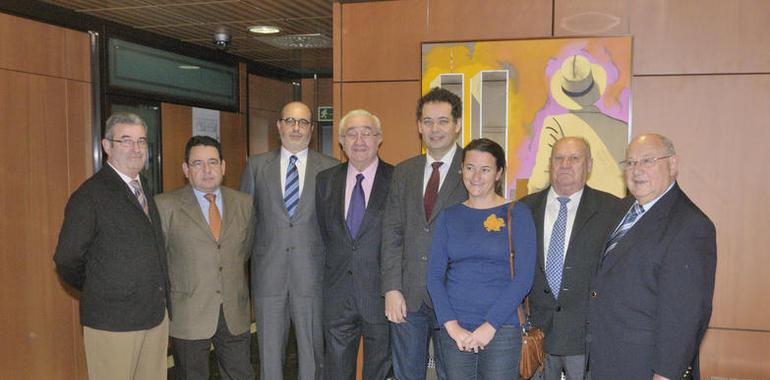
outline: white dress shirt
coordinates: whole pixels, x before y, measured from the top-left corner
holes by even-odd
[[[450,150],[442,157],[438,159],[434,159],[430,154],[426,154],[426,164],[424,169],[423,186],[423,196],[433,170],[432,163],[437,161],[444,162],[439,168],[440,177],[438,190],[440,191],[441,188],[454,158],[454,156],[457,150],[457,145],[453,144]]]
[[[547,201],[545,210],[543,230],[543,246],[544,263],[547,263],[547,258],[549,250],[551,237],[554,224],[558,217],[560,203],[557,198],[560,197],[551,186],[547,196]],[[564,245],[563,257],[566,257],[566,253],[568,249],[572,230],[577,211],[582,195],[584,188],[569,196],[570,200],[567,204],[567,220]]]
[[[290,157],[293,155],[297,157],[295,164],[297,168],[299,177],[299,193],[301,198],[301,196],[304,185],[305,174],[308,154],[308,150],[307,148],[297,153],[291,153],[282,146],[280,150],[280,170],[281,192],[284,197],[285,195],[285,189],[286,175],[288,168]]]

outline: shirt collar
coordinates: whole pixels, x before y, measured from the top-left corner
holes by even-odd
[[[445,164],[451,163],[454,158],[454,156],[457,151],[457,144],[453,144],[449,151],[442,157],[438,159],[434,159],[429,153],[426,153],[426,166],[431,166],[432,163],[438,161],[442,162]]]
[[[137,181],[141,184],[140,176],[138,175],[134,178],[132,178],[124,174],[108,161],[107,160],[108,165],[116,172],[125,183],[130,185],[131,182],[135,180]]]
[[[308,154],[308,148],[296,153],[293,153],[287,150],[285,147],[281,146],[280,153],[281,151],[281,158],[286,160],[288,161],[292,155],[296,156],[299,162],[305,162],[307,158]]]

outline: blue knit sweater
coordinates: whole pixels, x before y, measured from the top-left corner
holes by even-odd
[[[530,209],[525,205],[517,202],[512,209],[512,232],[515,254],[515,278],[511,279],[509,263],[507,225],[507,204],[488,209],[476,209],[460,204],[444,209],[436,221],[427,276],[427,285],[436,313],[439,324],[443,327],[444,323],[456,319],[463,328],[472,331],[486,321],[497,329],[504,325],[518,325],[517,307],[528,293],[532,285],[536,260],[536,232]]]

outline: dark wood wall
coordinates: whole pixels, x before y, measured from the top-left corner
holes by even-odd
[[[679,181],[684,189],[715,222],[718,236],[718,268],[713,317],[701,350],[704,375],[754,379],[770,379],[770,307],[765,292],[770,286],[767,270],[770,266],[770,234],[765,233],[768,219],[764,210],[770,203],[766,145],[770,138],[770,47],[767,19],[770,15],[770,3],[762,0],[740,0],[729,2],[714,0],[619,0],[564,0],[542,1],[516,0],[407,0],[395,1],[334,4],[334,104],[336,117],[353,108],[363,107],[381,116],[385,135],[381,155],[394,164],[421,151],[413,109],[420,95],[421,43],[466,40],[539,38],[577,36],[628,35],[633,36],[632,133],[659,132],[673,139],[683,160]]]
[[[48,25],[0,13],[0,135],[0,178],[0,294],[0,379],[77,379],[87,377],[77,303],[59,281],[52,260],[67,198],[93,171],[91,152],[91,92],[89,40],[88,34]]]

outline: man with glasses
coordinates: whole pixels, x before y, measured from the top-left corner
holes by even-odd
[[[80,292],[80,320],[82,325],[89,379],[167,379],[167,366],[168,325],[170,315],[168,274],[160,218],[146,181],[139,173],[144,167],[147,157],[147,131],[145,123],[139,116],[128,113],[118,113],[108,117],[102,146],[107,156],[107,163],[72,194],[67,204],[54,260],[62,280]]]
[[[382,291],[385,297],[385,314],[390,323],[394,374],[400,380],[425,379],[428,356],[427,348],[429,339],[433,337],[436,371],[439,379],[445,379],[446,375],[440,355],[438,333],[439,327],[426,286],[426,272],[433,234],[432,229],[437,216],[444,208],[467,200],[467,192],[461,180],[460,171],[462,156],[461,148],[454,143],[462,130],[462,106],[460,98],[446,89],[435,88],[419,99],[417,107],[417,127],[427,151],[426,155],[418,155],[397,165],[394,171],[384,212],[381,261]]]
[[[587,336],[591,376],[593,380],[616,379],[700,379],[698,357],[699,347],[711,315],[716,263],[715,227],[706,215],[686,196],[677,183],[680,160],[670,139],[657,134],[644,134],[633,139],[621,164],[630,196],[623,201],[623,216],[609,237],[593,281],[589,301]]]
[[[171,287],[171,304],[175,313],[170,325],[171,346],[174,359],[175,379],[202,380],[209,379],[209,355],[212,344],[218,361],[220,378],[234,380],[251,380],[255,377],[250,358],[250,310],[247,263],[251,254],[254,219],[253,201],[249,195],[221,185],[227,164],[222,158],[220,142],[208,136],[194,136],[186,143],[182,170],[190,184],[177,190],[155,196],[165,237]]]
[[[534,282],[529,298],[532,323],[543,330],[546,336],[544,345],[545,357],[544,370],[537,373],[536,378],[548,380],[561,380],[563,372],[568,380],[583,380],[585,370],[585,321],[591,278],[603,250],[606,237],[614,226],[618,198],[611,194],[594,189],[586,185],[592,169],[593,161],[588,141],[581,137],[565,137],[556,141],[551,149],[549,161],[549,187],[520,199],[531,208],[537,231],[538,251]]]
[[[384,380],[389,374],[391,367],[388,323],[384,315],[384,303],[380,290],[380,250],[382,223],[382,213],[393,169],[391,165],[379,159],[377,155],[383,137],[379,118],[364,110],[352,110],[342,118],[339,125],[339,141],[349,161],[319,173],[316,188],[316,204],[325,206],[317,208],[318,220],[325,245],[325,266],[323,278],[323,299],[325,346],[325,378],[337,380],[355,380],[357,355],[360,339],[364,338],[363,379]]]
[[[259,346],[261,379],[282,380],[285,350],[290,322],[294,325],[298,346],[299,380],[311,380],[323,374],[322,290],[323,247],[316,215],[315,192],[316,174],[337,164],[336,160],[307,149],[314,130],[310,109],[302,102],[291,102],[283,107],[277,126],[282,145],[279,150],[249,157],[241,179],[241,190],[252,195],[256,212],[255,233],[251,262],[251,283]]]

